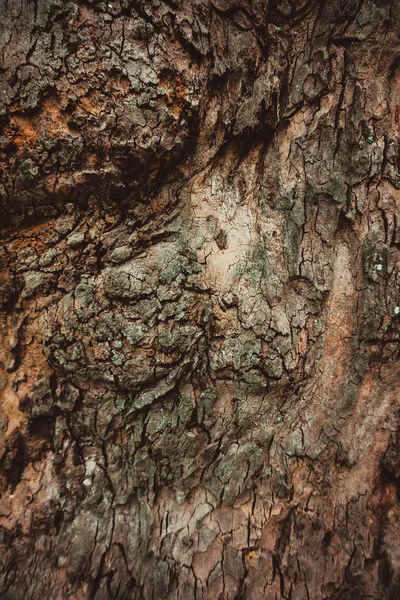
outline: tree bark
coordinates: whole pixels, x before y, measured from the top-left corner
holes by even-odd
[[[0,480],[0,597],[5,600],[159,600],[319,600],[398,599],[400,595],[400,228],[400,2],[385,0],[153,0],[0,0],[1,231]]]

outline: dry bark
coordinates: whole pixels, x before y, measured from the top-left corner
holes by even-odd
[[[400,414],[399,410],[400,274],[400,105],[400,3],[395,0],[195,0],[112,0],[0,0],[1,245],[0,480],[0,597],[5,600],[33,599],[318,600],[398,599],[400,595]]]

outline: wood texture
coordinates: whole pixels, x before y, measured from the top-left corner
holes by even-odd
[[[395,0],[264,0],[112,0],[0,0],[0,212],[2,239],[0,251],[0,598],[4,600],[397,600],[400,596],[400,361],[400,3]]]

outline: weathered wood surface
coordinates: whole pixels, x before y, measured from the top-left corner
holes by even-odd
[[[1,244],[0,469],[0,597],[5,600],[159,600],[347,600],[400,598],[400,399],[399,354],[400,330],[400,1],[268,1],[0,0]]]

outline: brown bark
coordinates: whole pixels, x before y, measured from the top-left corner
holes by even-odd
[[[400,2],[356,0],[195,0],[112,0],[0,0],[1,245],[0,468],[0,597],[5,600],[34,599],[319,600],[396,599],[400,597],[400,414],[399,410],[400,274],[400,134]]]

